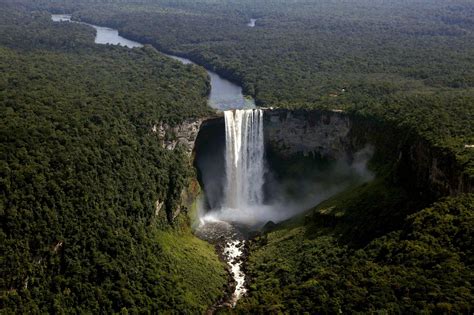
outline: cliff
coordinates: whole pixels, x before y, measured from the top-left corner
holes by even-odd
[[[316,111],[272,109],[273,110],[265,110],[264,121],[264,129],[266,145],[283,157],[289,157],[295,154],[302,154],[306,156],[315,154],[332,160],[349,159],[354,151],[349,135],[352,127],[352,121],[348,115],[340,112],[328,112]]]
[[[302,154],[306,156],[318,156],[332,160],[339,160],[344,159],[351,161],[354,153],[368,145],[372,145],[375,149],[374,158],[381,163],[393,165],[393,180],[411,189],[421,197],[429,201],[442,196],[453,195],[474,191],[473,181],[463,172],[462,166],[457,163],[453,153],[433,146],[427,141],[415,134],[384,122],[377,121],[368,117],[362,117],[339,111],[266,109],[264,117],[264,129],[266,146],[284,158],[297,154]]]
[[[173,126],[166,123],[161,122],[152,126],[152,132],[156,134],[163,148],[165,148],[168,150],[175,150],[179,146],[183,147],[189,158],[191,156],[195,142],[201,126],[201,124],[207,119],[203,118],[196,118],[198,119],[186,120],[179,124]]]

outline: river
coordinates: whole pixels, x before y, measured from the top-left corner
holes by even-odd
[[[243,95],[241,87],[223,78],[216,73],[207,69],[206,70],[210,78],[211,89],[208,101],[209,106],[222,111],[232,109],[255,108],[255,103],[253,99]],[[93,27],[96,31],[95,43],[100,44],[106,44],[119,45],[131,48],[142,47],[144,46],[142,44],[122,37],[117,30],[106,27],[98,26],[87,23],[82,23]],[[51,19],[55,22],[73,22],[71,19],[71,15],[59,14],[53,14]],[[168,54],[163,54],[184,64],[196,64],[188,59]]]
[[[217,220],[201,224],[197,229],[196,233],[199,237],[215,245],[219,255],[229,266],[229,272],[233,279],[234,290],[231,296],[225,301],[219,304],[212,306],[214,310],[224,307],[234,307],[239,299],[246,293],[245,281],[246,277],[242,267],[242,263],[245,256],[244,249],[246,245],[246,240],[242,233],[230,223]],[[210,79],[211,89],[208,101],[209,106],[218,110],[243,109],[255,108],[255,103],[253,99],[244,97],[241,87],[223,78],[210,70],[206,69]],[[86,23],[71,21],[71,15],[59,14],[52,14],[52,21],[57,22],[68,22],[81,23],[93,27],[96,31],[95,43],[100,44],[104,44],[119,45],[130,48],[139,48],[144,46],[140,43],[121,37],[118,30]],[[190,64],[195,65],[191,60],[177,56],[163,54],[186,65]]]

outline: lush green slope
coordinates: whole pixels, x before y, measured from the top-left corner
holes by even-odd
[[[446,199],[407,217],[402,228],[375,238],[364,246],[353,245],[366,238],[367,232],[375,228],[370,224],[393,212],[393,205],[403,211],[404,207],[401,196],[393,200],[380,196],[379,188],[386,192],[388,187],[378,187],[380,183],[373,183],[359,189],[358,193],[346,192],[333,198],[317,208],[305,218],[288,222],[256,239],[251,245],[247,270],[252,279],[249,296],[239,303],[237,311],[243,313],[342,313],[461,313],[468,314],[472,312],[474,304],[473,286],[474,272],[473,249],[474,195]],[[382,199],[379,209],[392,210],[375,213],[369,210],[377,198]],[[350,231],[350,241],[344,238],[346,231]]]
[[[151,48],[139,49],[100,46],[93,43],[94,33],[90,27],[71,23],[52,23],[49,14],[35,13],[14,9],[2,3],[0,15],[0,179],[0,308],[2,313],[110,313],[123,311],[148,312],[171,309],[181,312],[203,312],[221,296],[226,279],[225,270],[211,246],[193,237],[182,214],[174,228],[169,226],[166,217],[174,211],[180,201],[179,196],[193,174],[189,169],[188,160],[182,152],[162,149],[151,128],[154,123],[165,121],[174,124],[186,118],[207,115],[206,94],[208,88],[204,70],[194,67],[187,67],[163,57]],[[156,200],[165,201],[159,216],[154,215]]]

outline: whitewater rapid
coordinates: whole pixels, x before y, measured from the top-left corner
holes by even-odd
[[[216,249],[222,259],[227,263],[229,267],[228,271],[233,279],[232,286],[232,292],[226,299],[215,306],[215,308],[226,307],[234,307],[239,299],[246,294],[247,290],[245,285],[246,281],[246,276],[244,272],[243,263],[245,259],[246,236],[239,231],[239,229],[231,223],[213,218],[209,217],[196,229],[196,235],[201,238],[216,246]]]

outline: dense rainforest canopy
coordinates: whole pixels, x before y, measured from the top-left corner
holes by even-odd
[[[216,1],[212,0],[190,1],[175,1],[169,0],[121,2],[99,1],[84,1],[35,2],[36,7],[61,12],[73,13],[75,18],[101,25],[113,26],[128,37],[152,44],[162,50],[186,56],[242,84],[246,93],[252,95],[260,105],[294,108],[324,108],[349,110],[415,130],[436,145],[455,152],[460,163],[465,165],[467,172],[474,176],[474,149],[464,147],[474,144],[474,4],[469,1],[422,0],[418,1],[375,1],[369,0],[347,1]],[[250,18],[257,18],[256,26],[251,28],[246,25]]]
[[[81,312],[104,313],[118,312],[123,308],[142,312],[163,309],[203,311],[220,296],[226,279],[223,268],[211,246],[193,237],[184,219],[178,219],[174,228],[168,226],[167,218],[177,207],[179,195],[192,175],[184,152],[163,150],[151,129],[154,123],[165,121],[172,124],[184,119],[208,114],[206,96],[208,88],[204,70],[193,66],[184,66],[163,56],[150,47],[131,49],[93,44],[94,30],[87,26],[70,23],[53,23],[49,13],[25,11],[1,4],[0,19],[0,135],[1,139],[0,226],[0,307],[4,313],[72,313]],[[165,204],[156,217],[155,203],[158,199]],[[208,285],[207,293],[197,289],[196,283]]]
[[[321,314],[346,313],[363,313],[414,314],[425,313],[448,314],[470,314],[474,306],[473,282],[474,278],[473,250],[474,194],[440,201],[432,206],[407,216],[403,213],[417,208],[407,200],[407,192],[402,189],[393,187],[384,180],[379,179],[373,182],[337,195],[324,202],[303,217],[299,217],[274,227],[253,241],[250,248],[251,253],[247,267],[251,279],[250,294],[237,305],[240,313],[316,313]],[[396,230],[391,230],[391,225],[397,224],[402,222]],[[375,238],[371,233],[383,234]]]
[[[11,311],[67,312],[72,311],[116,312],[125,309],[137,311],[171,309],[181,312],[201,312],[218,298],[225,276],[211,249],[190,236],[184,224],[172,229],[154,216],[155,200],[165,200],[165,212],[171,213],[176,206],[178,195],[192,175],[181,151],[168,152],[159,147],[150,129],[155,122],[164,121],[175,124],[189,117],[207,116],[206,99],[208,84],[203,68],[184,66],[164,58],[151,47],[128,49],[92,45],[93,30],[78,24],[52,24],[46,11],[73,14],[74,19],[117,28],[127,37],[196,61],[241,84],[260,105],[290,108],[337,109],[390,126],[426,141],[445,155],[451,155],[467,176],[474,177],[474,3],[462,0],[374,1],[291,1],[213,0],[57,1],[1,0],[0,33],[0,92],[2,131],[1,185],[1,307]],[[473,283],[474,273],[473,250],[474,202],[472,194],[447,197],[422,210],[414,191],[394,185],[388,166],[377,160],[374,164],[379,172],[377,180],[338,194],[301,216],[269,228],[251,243],[247,269],[250,276],[250,294],[239,303],[235,312],[346,313],[386,312],[391,313],[472,313],[474,306]],[[255,27],[246,26],[250,18],[257,19]]]

